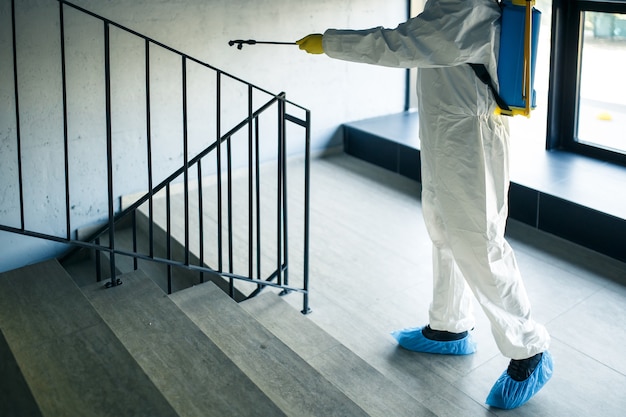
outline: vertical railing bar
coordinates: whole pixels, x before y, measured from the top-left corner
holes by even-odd
[[[303,287],[304,291],[303,298],[303,308],[302,313],[307,315],[310,311],[309,302],[309,258],[310,208],[310,128],[311,124],[310,115],[310,111],[306,110],[305,153],[305,166],[304,203],[304,243],[303,266]]]
[[[171,257],[171,201],[170,186],[169,182],[166,186],[166,254],[167,260],[172,260]],[[168,263],[167,268],[167,290],[168,294],[172,294],[172,265]]]
[[[282,285],[282,215],[281,211],[282,203],[282,180],[283,182],[282,173],[282,165],[283,161],[281,160],[283,141],[283,113],[284,113],[282,100],[278,100],[278,144],[277,157],[278,161],[277,172],[277,187],[276,191],[277,195],[277,204],[276,208],[277,214],[277,219],[276,223],[277,227],[277,236],[276,273],[278,285]]]
[[[115,233],[113,185],[113,162],[112,139],[111,102],[111,79],[110,56],[110,41],[109,24],[105,21],[104,26],[105,79],[106,121],[107,161],[108,200],[108,205],[109,247],[112,251],[110,252],[111,286],[117,285],[116,277],[115,258]]]
[[[248,113],[249,117],[248,130],[248,206],[248,253],[249,269],[248,267],[249,278],[253,278],[254,260],[253,254],[254,248],[253,242],[254,236],[254,226],[253,209],[254,205],[253,194],[253,160],[254,156],[253,141],[253,90],[251,84],[248,87]]]
[[[18,182],[20,206],[20,226],[21,230],[25,230],[24,190],[23,192],[23,177],[21,135],[20,120],[19,90],[17,60],[17,46],[16,31],[15,0],[12,0],[11,4],[12,18],[12,31],[13,53],[14,88],[16,131],[16,138],[18,173]]]
[[[228,137],[226,140],[227,152],[227,214],[228,236],[228,256],[229,272],[234,274],[233,255],[233,207],[232,190],[232,145],[231,147],[232,137]],[[231,276],[229,280],[229,290],[231,298],[234,298],[234,280]]]
[[[97,282],[101,282],[102,278],[101,273],[101,255],[100,251],[97,248],[95,251],[95,260],[96,276],[96,280]],[[98,247],[100,244],[100,239],[99,237],[95,239],[95,243]]]
[[[261,279],[261,225],[260,192],[260,165],[259,144],[260,140],[259,135],[259,119],[257,115],[255,118],[255,155],[256,161],[255,165],[256,175],[256,238],[257,242],[256,245],[257,275],[257,279]],[[261,285],[257,285],[257,289],[261,289]]]
[[[69,164],[69,151],[68,128],[67,101],[66,59],[65,48],[64,21],[64,7],[63,2],[59,2],[59,13],[60,35],[61,56],[62,88],[63,123],[64,151],[64,165],[66,214],[66,236],[69,241],[71,238],[71,216],[70,197]]]
[[[189,266],[189,243],[190,239],[189,210],[189,177],[188,172],[189,168],[188,153],[188,125],[187,102],[187,61],[185,55],[182,58],[182,86],[183,122],[183,156],[184,170],[183,174],[184,180],[184,213],[185,235],[184,239],[185,251],[185,265]]]
[[[199,223],[198,227],[199,235],[199,263],[201,267],[204,267],[204,236],[203,201],[203,193],[202,186],[203,188],[202,176],[202,160],[197,161],[198,188],[198,213]],[[200,283],[204,283],[204,272],[200,271]]]
[[[153,219],[154,211],[154,204],[152,192],[153,190],[153,178],[152,155],[151,113],[150,68],[150,44],[148,40],[145,40],[145,76],[146,98],[146,125],[147,147],[148,190],[150,194],[149,201],[148,227],[149,241],[149,253],[151,258],[154,257],[154,223]]]
[[[285,94],[283,93],[279,102],[282,103],[281,121],[282,123],[282,140],[283,144],[282,149],[282,153],[280,157],[282,161],[283,187],[283,239],[284,253],[283,251],[285,269],[284,270],[284,277],[283,279],[284,285],[289,285],[289,273],[288,250],[288,214],[287,210],[288,204],[287,185],[287,153],[286,146],[287,138],[285,114],[286,110]]]
[[[216,94],[217,98],[216,109],[217,113],[216,118],[216,151],[217,187],[217,231],[218,267],[218,271],[223,271],[223,250],[222,245],[223,241],[222,232],[222,182],[221,151],[221,144],[220,140],[221,136],[221,72],[217,71]]]
[[[132,214],[132,231],[133,251],[136,255],[137,253],[138,246],[137,237],[137,211],[133,209]],[[138,270],[138,260],[137,256],[133,256],[133,266],[135,271]]]

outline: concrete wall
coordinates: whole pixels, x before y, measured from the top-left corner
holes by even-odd
[[[324,56],[308,55],[291,46],[245,46],[242,51],[227,45],[230,39],[294,41],[311,32],[321,32],[327,28],[366,28],[379,25],[393,27],[406,18],[406,0],[353,0],[344,1],[262,0],[76,0],[76,4],[274,93],[285,91],[288,99],[311,110],[313,123],[312,148],[318,151],[341,145],[340,125],[344,122],[401,111],[404,104],[405,71],[336,61]],[[54,0],[16,0],[18,76],[25,226],[28,230],[65,236],[65,200],[63,166],[63,121],[61,64],[58,3]],[[70,163],[71,234],[78,228],[100,222],[107,214],[106,147],[102,23],[65,7],[65,26]],[[144,46],[141,40],[112,28],[111,39],[113,153],[116,197],[144,190],[146,186],[145,127]],[[182,154],[181,60],[159,48],[151,48],[153,155],[155,183],[180,166]],[[0,224],[20,227],[15,101],[12,59],[11,0],[0,0]],[[214,113],[215,76],[194,64],[188,64],[190,153],[204,148],[216,128],[206,115]],[[57,255],[63,250],[63,246],[0,232],[0,272]],[[223,131],[247,115],[245,89],[236,83],[225,81],[223,88],[224,104]],[[290,154],[302,152],[302,144],[290,144]],[[260,94],[254,104],[265,100]]]

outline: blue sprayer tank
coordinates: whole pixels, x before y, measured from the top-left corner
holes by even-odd
[[[526,108],[526,101],[523,97],[523,84],[525,76],[524,65],[524,40],[526,16],[526,0],[503,0],[502,5],[502,19],[499,54],[498,69],[499,95],[515,112]],[[536,61],[536,55],[540,24],[541,12],[533,7],[532,12],[531,47],[530,51],[531,73],[530,93],[531,99],[530,108],[536,107],[536,95],[533,87]]]

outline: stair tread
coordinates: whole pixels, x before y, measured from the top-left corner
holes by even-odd
[[[103,291],[101,286],[93,285],[83,288],[87,297],[151,379],[181,416],[233,415],[260,416],[278,416],[283,414],[250,380],[165,294],[146,274],[139,270],[120,276],[123,285]]]
[[[0,378],[0,416],[7,417],[20,417],[24,416],[37,417],[42,417],[41,412],[23,375],[4,337],[2,330],[0,328],[0,374],[3,378]]]
[[[91,416],[149,415],[154,416],[176,416],[175,412],[96,312],[67,273],[55,259],[0,274],[0,325],[10,348],[27,382],[43,416],[74,415]]]
[[[80,287],[92,284],[95,280],[96,270],[92,259],[88,259],[83,262],[68,262],[63,265],[70,273]],[[148,260],[138,259],[138,268],[144,271],[164,292],[168,291],[168,268],[166,264]],[[200,272],[195,272],[182,268],[173,267],[171,272],[172,276],[172,293],[201,283]],[[136,227],[137,253],[150,256],[148,225],[149,221],[147,214],[139,210],[136,214]],[[116,228],[115,237],[116,249],[133,252],[134,242],[132,224],[127,224]],[[166,232],[159,224],[155,223],[153,231],[153,255],[158,258],[167,259],[167,254],[165,243],[167,237]],[[116,259],[116,268],[119,274],[128,273],[134,270],[133,257],[118,255]],[[184,245],[173,237],[170,238],[172,259],[182,263],[185,262]],[[212,281],[225,291],[228,291],[229,285],[228,281],[216,273],[204,272],[202,277],[204,281]],[[104,280],[109,276],[109,256],[105,251],[100,254]],[[200,261],[195,253],[189,253],[189,262],[193,265],[200,265]],[[235,299],[240,300],[246,299],[235,287]],[[104,235],[100,243],[104,246],[108,245],[108,236]]]
[[[326,378],[357,403],[371,416],[425,416],[432,415],[431,411],[350,350],[329,334],[274,293],[266,292],[239,304],[263,325],[308,362]]]
[[[235,302],[229,298],[212,283],[205,283],[196,287],[178,292],[169,296],[196,324],[204,332],[258,385],[287,414],[301,417],[308,416],[359,416],[368,415],[361,408],[327,380],[292,350],[258,322]]]

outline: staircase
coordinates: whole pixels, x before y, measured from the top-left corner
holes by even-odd
[[[0,232],[62,245],[73,250],[70,257],[49,260],[0,274],[0,417],[97,416],[409,416],[434,414],[401,387],[402,378],[389,379],[277,295],[302,296],[302,312],[308,314],[310,111],[286,100],[284,93],[273,94],[66,1],[58,0],[63,126],[62,155],[55,163],[66,168],[54,188],[63,196],[52,206],[24,197],[24,191],[39,179],[21,161],[20,113],[28,111],[19,105],[18,34],[15,17],[16,1],[11,1],[16,133],[16,203],[0,221]],[[90,182],[71,168],[74,142],[67,131],[72,127],[66,91],[72,81],[64,69],[74,55],[64,25],[66,15],[98,26],[103,38],[105,135],[88,132],[82,135],[106,154],[87,164],[106,167],[106,195],[97,209],[107,214],[79,220],[73,210],[76,201],[92,204],[88,191],[75,192],[76,184]],[[111,55],[115,56],[115,36],[130,36],[141,45],[146,98],[137,114],[147,122],[141,145],[133,156],[121,145],[112,118],[113,92],[122,88],[112,75]],[[158,166],[153,140],[167,135],[152,118],[152,106],[160,102],[150,93],[156,54],[170,54],[180,67],[180,79],[171,80],[180,92],[181,141],[168,138],[168,143],[182,151],[177,160],[155,173]],[[208,86],[215,108],[207,123],[207,133],[194,138],[187,126],[194,123],[187,92],[194,90],[193,75],[200,72],[211,81]],[[147,162],[135,172],[122,174],[117,169],[122,153],[126,158]],[[140,195],[132,202],[119,204],[118,188],[131,182]],[[296,172],[287,169],[287,155],[298,155],[303,161]],[[233,96],[245,106],[230,113]],[[244,171],[242,186],[236,185],[240,169]],[[175,187],[183,198],[170,198]],[[297,228],[299,240],[288,238]],[[211,192],[203,192],[212,177]],[[83,234],[84,226],[99,226]]]
[[[0,342],[2,378],[0,416],[296,416],[431,415],[424,407],[274,293],[267,292],[238,304],[210,281],[169,295],[141,269],[120,275],[123,284],[107,289],[99,282],[79,287],[70,274],[56,259],[0,274]]]

